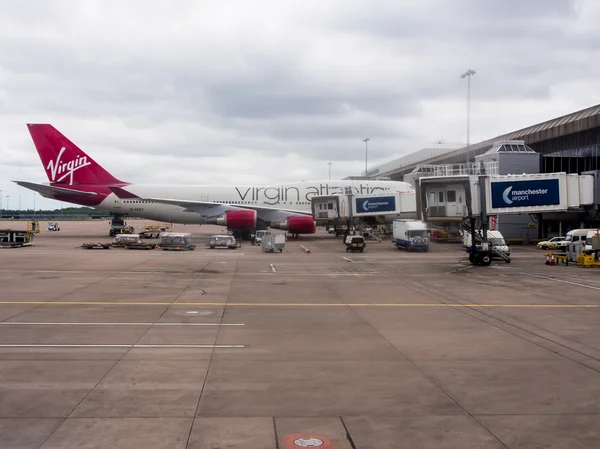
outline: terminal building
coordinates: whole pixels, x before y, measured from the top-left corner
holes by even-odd
[[[564,172],[568,174],[581,174],[588,171],[600,170],[600,104],[585,109],[462,148],[424,149],[368,170],[367,177],[372,179],[381,177],[408,182],[415,186],[421,176],[477,175],[481,174],[494,175],[549,173]],[[571,229],[600,226],[600,211],[595,209],[581,211],[527,215],[492,217],[492,226],[499,230],[507,239],[517,239],[526,243],[542,238],[563,235]]]

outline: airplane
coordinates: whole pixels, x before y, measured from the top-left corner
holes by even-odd
[[[316,223],[312,213],[311,200],[312,196],[342,194],[347,187],[351,187],[356,194],[370,194],[398,192],[414,195],[414,188],[406,182],[375,180],[334,180],[258,186],[248,185],[156,185],[134,184],[117,179],[50,124],[26,124],[46,172],[49,183],[36,183],[25,181],[12,181],[17,184],[34,191],[47,198],[94,208],[112,213],[115,218],[130,216],[172,223],[197,225],[212,224],[224,226],[235,235],[247,239],[253,230],[270,228],[285,230],[294,235],[316,233]]]

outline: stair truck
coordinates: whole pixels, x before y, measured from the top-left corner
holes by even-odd
[[[463,244],[467,253],[469,254],[469,261],[474,264],[479,265],[490,265],[492,260],[492,259],[503,260],[507,263],[510,263],[511,259],[511,253],[509,245],[505,241],[503,235],[498,231],[487,230],[487,243],[489,247],[489,253],[482,255],[479,261],[477,254],[481,251],[482,239],[481,229],[474,232],[476,236],[475,241],[478,252],[473,250],[473,246],[471,233],[465,229],[463,236]]]
[[[413,220],[393,219],[392,242],[400,249],[428,252],[429,246],[429,232],[425,223],[419,220]]]

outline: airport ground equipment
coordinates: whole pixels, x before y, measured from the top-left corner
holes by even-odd
[[[393,221],[393,233],[392,242],[400,249],[426,252],[429,248],[429,238],[427,226],[425,223],[419,220],[406,220],[398,219]]]
[[[24,230],[0,229],[0,248],[15,248],[29,246],[33,245],[34,234],[30,229]]]
[[[579,256],[584,250],[584,243],[581,241],[577,241],[575,242],[571,242],[567,243],[566,248],[566,254],[568,262],[577,262]]]
[[[311,208],[315,222],[326,222],[329,229],[333,229],[336,235],[346,235],[346,230],[354,229],[364,236],[380,242],[383,238],[382,232],[378,231],[378,226],[386,220],[391,221],[390,217],[395,218],[416,218],[415,191],[411,188],[404,191],[368,193],[362,193],[348,186],[345,189],[334,194],[311,196]]]
[[[236,249],[240,247],[236,240],[234,236],[228,235],[212,235],[207,245],[210,249],[221,248],[232,249]]]
[[[487,230],[487,240],[490,245],[490,250],[492,259],[504,260],[507,264],[511,262],[510,255],[510,247],[505,241],[503,235],[498,231]],[[473,240],[470,227],[466,227],[463,232],[463,244],[467,253],[472,254],[474,253],[473,248]],[[475,240],[477,245],[480,245],[483,240],[481,230],[475,230]]]
[[[366,243],[364,237],[353,235],[355,236],[348,235],[345,240],[346,248],[346,252],[351,252],[358,251],[362,253],[366,247]]]
[[[40,233],[40,229],[39,222],[40,221],[34,220],[28,224],[28,230],[29,230],[35,234],[36,234]]]
[[[558,265],[561,263],[565,264],[567,267],[569,264],[569,259],[567,255],[566,254],[548,253],[549,254],[545,254],[546,260],[545,265]]]
[[[58,223],[56,222],[49,222],[47,227],[48,231],[60,231],[60,227]]]
[[[139,234],[120,234],[116,236],[111,246],[117,247],[121,247],[126,249],[141,250],[151,250],[156,248],[156,244],[144,242],[141,238]]]
[[[257,245],[261,245],[262,239],[265,235],[271,235],[272,233],[271,231],[265,230],[257,230],[255,236],[255,242]]]
[[[114,216],[112,220],[111,219],[109,234],[112,237],[119,234],[134,234],[135,230],[132,226],[128,226],[121,216]]]
[[[102,249],[107,250],[111,248],[111,244],[107,243],[84,243],[80,246],[85,249]]]
[[[172,225],[168,224],[161,224],[159,225],[145,225],[143,229],[139,234],[141,238],[159,238],[161,232],[166,232],[172,230]]]
[[[194,250],[197,246],[194,244],[192,244],[191,235],[190,233],[183,233],[165,232],[160,234],[160,243],[156,246],[164,250],[183,251],[187,251]]]
[[[277,251],[282,252],[285,247],[285,235],[281,234],[270,234],[262,236],[261,247],[263,252],[273,252]]]
[[[599,178],[598,173],[583,175],[560,173],[487,176],[483,170],[480,175],[468,175],[421,177],[417,185],[417,214],[427,223],[446,225],[453,224],[458,225],[465,231],[474,236],[469,259],[473,265],[490,265],[494,254],[499,255],[488,237],[489,217],[507,214],[531,214],[568,212],[587,213],[592,209],[597,209],[600,199],[594,186]]]
[[[142,242],[141,237],[137,234],[119,234],[115,236],[114,240],[110,246],[117,247],[124,247],[128,245],[131,245]]]

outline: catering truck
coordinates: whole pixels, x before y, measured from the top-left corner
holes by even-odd
[[[424,222],[417,220],[394,219],[393,222],[393,233],[392,242],[396,245],[398,249],[428,251],[429,245],[429,239],[427,227]]]

